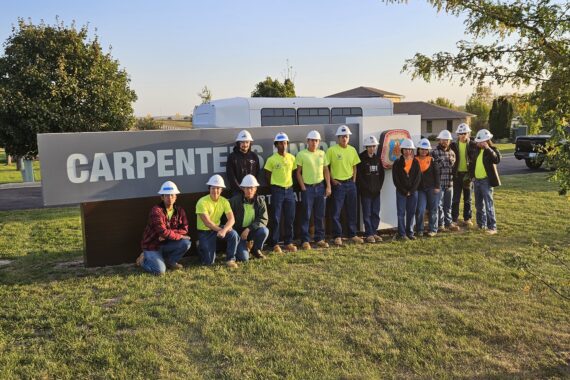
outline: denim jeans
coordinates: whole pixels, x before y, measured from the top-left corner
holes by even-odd
[[[365,237],[374,236],[377,232],[380,221],[380,193],[376,196],[365,196],[361,195],[361,202],[365,232]]]
[[[342,226],[340,220],[341,212],[344,205],[348,221],[348,233],[347,237],[350,238],[356,236],[357,210],[357,194],[356,185],[352,180],[347,182],[342,182],[338,185],[332,187],[333,202],[333,232],[334,238],[342,237]]]
[[[269,231],[267,227],[261,227],[254,230],[250,230],[246,240],[240,238],[237,248],[236,253],[236,257],[237,261],[247,261],[249,258],[249,253],[247,249],[247,241],[253,241],[252,251],[255,252],[258,250],[262,250],[264,244],[269,235]]]
[[[438,228],[438,213],[439,209],[438,205],[439,197],[439,192],[435,192],[434,188],[430,188],[425,190],[418,190],[418,199],[416,217],[416,229],[418,233],[423,233],[424,229],[424,218],[426,206],[429,212],[429,221],[428,226],[429,232],[437,232]]]
[[[177,263],[189,249],[191,245],[191,240],[166,240],[160,247],[158,251],[144,251],[144,259],[141,267],[146,271],[156,275],[164,274],[166,270],[166,265],[173,265]]]
[[[493,188],[489,184],[488,178],[479,180],[475,178],[474,185],[475,204],[476,212],[476,220],[479,227],[491,230],[495,230],[497,229],[494,205],[493,196]]]
[[[271,186],[271,204],[273,208],[272,223],[273,221],[272,242],[273,245],[278,244],[280,240],[281,224],[281,218],[283,213],[283,224],[284,232],[283,241],[285,245],[292,243],[293,239],[296,202],[295,196],[293,188],[286,189],[276,186]]]
[[[217,231],[199,231],[199,252],[202,264],[209,265],[213,265],[216,257]],[[236,260],[236,251],[239,240],[239,237],[236,231],[232,229],[233,230],[228,231],[223,239],[227,243],[226,254],[226,261]]]
[[[439,210],[438,223],[439,227],[450,226],[452,222],[452,207],[453,187],[445,188],[447,189],[442,188],[439,193]]]
[[[453,222],[457,222],[459,217],[459,212],[460,200],[463,193],[463,219],[468,220],[472,218],[471,201],[471,186],[467,187],[464,187],[464,181],[469,174],[462,172],[458,172],[453,181],[452,218]]]
[[[313,186],[307,186],[305,191],[301,192],[302,203],[301,228],[301,239],[303,243],[310,241],[309,227],[311,214],[314,216],[314,240],[318,242],[324,239],[325,235],[324,219],[325,215],[326,206],[325,187],[324,183]]]
[[[398,234],[401,236],[413,236],[414,221],[418,198],[418,193],[417,191],[408,196],[402,194],[398,191],[396,191],[397,210],[398,226]]]

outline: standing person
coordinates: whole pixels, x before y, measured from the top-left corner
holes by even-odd
[[[354,243],[361,244],[365,241],[356,235],[357,211],[357,201],[356,178],[357,174],[356,165],[361,162],[356,150],[353,146],[348,145],[351,133],[350,129],[345,124],[338,127],[336,134],[338,143],[327,150],[326,154],[330,167],[332,191],[334,204],[333,205],[333,224],[334,244],[338,246],[343,246],[342,235],[342,226],[340,220],[341,212],[344,205],[347,217],[348,231],[347,237]]]
[[[470,158],[477,147],[475,142],[470,139],[471,130],[468,124],[462,123],[458,126],[456,133],[458,138],[458,142],[452,142],[449,148],[455,152],[456,160],[453,170],[453,189],[452,212],[452,222],[458,225],[459,213],[459,208],[462,194],[463,196],[463,225],[467,227],[472,227],[471,192],[471,182],[468,171],[468,167],[470,162]]]
[[[158,192],[161,196],[161,202],[151,209],[146,227],[144,231],[141,245],[143,251],[136,260],[136,264],[141,267],[146,271],[156,275],[160,275],[164,274],[167,268],[173,270],[181,269],[183,267],[178,262],[191,246],[190,238],[188,235],[188,222],[186,214],[183,208],[175,204],[179,191],[175,183],[170,181],[165,181]]]
[[[301,189],[302,207],[303,213],[301,216],[301,233],[302,249],[307,250],[311,250],[309,228],[311,214],[314,214],[314,240],[318,248],[328,248],[329,244],[325,240],[325,226],[324,222],[326,207],[326,198],[331,195],[330,175],[328,167],[329,162],[324,151],[319,148],[321,137],[318,131],[314,130],[308,133],[307,138],[307,148],[299,152],[296,157],[297,170],[296,171],[297,180]]]
[[[238,133],[235,141],[235,145],[232,152],[228,157],[226,167],[226,175],[229,183],[230,191],[230,196],[241,194],[240,186],[239,186],[242,180],[246,175],[250,174],[257,178],[260,168],[259,156],[251,150],[251,143],[254,141],[251,134],[247,130],[243,130]]]
[[[487,129],[482,129],[476,134],[475,141],[477,144],[477,148],[471,158],[469,169],[470,176],[474,179],[474,189],[477,226],[492,235],[497,233],[497,228],[494,205],[493,194],[493,188],[501,185],[499,176],[496,165],[500,162],[500,153],[491,140],[493,136]]]
[[[413,228],[414,228],[414,220],[417,206],[418,194],[417,190],[421,180],[421,174],[419,162],[414,158],[414,152],[415,148],[411,139],[404,139],[400,145],[401,153],[401,157],[393,163],[392,172],[393,181],[396,188],[397,215],[398,221],[398,233],[395,238],[403,240],[415,240]]]
[[[448,130],[444,130],[439,133],[438,138],[439,142],[437,146],[432,152],[432,156],[439,167],[440,173],[440,193],[438,223],[438,231],[444,231],[449,230],[458,232],[459,228],[452,220],[452,208],[453,186],[453,169],[456,160],[455,153],[450,149],[450,145],[452,138],[451,134]]]
[[[281,132],[276,135],[274,141],[274,145],[277,149],[276,153],[269,157],[264,167],[266,174],[267,183],[271,185],[271,204],[273,208],[272,223],[273,232],[272,230],[273,252],[280,253],[283,251],[279,245],[281,229],[281,215],[285,216],[283,225],[284,233],[283,239],[285,248],[288,252],[296,252],[297,248],[293,243],[293,238],[296,202],[293,186],[293,172],[296,168],[295,157],[287,151],[289,139],[285,133]]]
[[[267,207],[264,198],[256,196],[257,190],[259,183],[253,175],[247,174],[240,183],[242,194],[237,194],[230,199],[230,204],[235,220],[234,227],[240,238],[236,253],[238,257],[249,258],[248,246],[248,242],[252,241],[252,255],[257,258],[262,259],[266,258],[262,251],[264,243],[269,235],[269,231],[267,227],[268,218]]]
[[[440,177],[439,166],[435,163],[434,158],[430,156],[431,144],[429,140],[425,138],[418,143],[417,155],[416,158],[419,164],[421,173],[421,179],[418,191],[418,199],[416,217],[416,230],[419,237],[423,236],[424,226],[424,218],[426,206],[429,212],[428,236],[432,237],[436,235],[438,228],[438,221],[440,182]]]
[[[368,136],[364,141],[365,150],[360,153],[359,157],[361,162],[357,166],[357,186],[360,196],[365,232],[365,241],[369,243],[373,243],[382,241],[382,239],[377,233],[380,221],[380,194],[383,184],[385,176],[384,169],[377,154],[378,142],[375,136]]]
[[[235,222],[234,216],[228,200],[221,195],[225,185],[223,178],[216,174],[210,178],[207,184],[209,187],[209,194],[199,199],[196,205],[197,223],[197,227],[199,234],[199,251],[202,263],[206,265],[213,265],[215,261],[217,244],[217,239],[225,240],[227,244],[226,253],[226,265],[231,268],[237,268],[236,258],[236,250],[239,240],[239,236],[236,231],[232,229]],[[225,225],[221,225],[221,217],[225,214],[227,221]],[[241,261],[246,261],[247,257],[239,256],[237,259]]]

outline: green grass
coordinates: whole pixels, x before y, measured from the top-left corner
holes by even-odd
[[[395,242],[269,257],[266,261],[255,260],[233,271],[222,266],[200,267],[192,257],[186,269],[159,278],[142,273],[131,265],[86,270],[77,261],[83,257],[79,211],[75,208],[0,212],[0,259],[15,260],[11,265],[0,268],[0,379],[21,378],[278,378],[318,379],[341,378],[569,378],[570,303],[547,288],[543,282],[515,265],[523,261],[529,270],[567,296],[570,292],[569,274],[553,255],[570,261],[570,205],[541,174],[502,177],[505,184],[495,192],[499,234],[490,237],[477,231],[451,234],[405,243]]]
[[[502,154],[510,153],[514,153],[515,148],[515,144],[511,143],[497,143],[499,144],[495,144],[495,145],[499,150]]]
[[[10,165],[6,165],[6,155],[4,149],[0,149],[0,184],[7,183],[18,183],[23,181],[22,176],[20,171],[16,170],[16,165],[14,162]],[[41,181],[40,164],[38,160],[33,161],[34,177],[35,181]]]

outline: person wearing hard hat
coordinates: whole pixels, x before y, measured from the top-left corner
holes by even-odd
[[[218,174],[211,177],[207,183],[209,190],[209,194],[199,199],[196,205],[197,225],[199,240],[199,244],[198,248],[200,255],[202,264],[209,265],[214,265],[216,254],[217,239],[225,240],[227,245],[226,252],[226,265],[231,268],[237,268],[236,257],[236,251],[239,240],[239,234],[232,228],[235,222],[235,218],[228,200],[220,194],[225,187],[224,179]],[[221,219],[224,213],[227,219],[225,225],[221,225]],[[247,257],[237,257],[238,260],[246,261]]]
[[[232,153],[228,156],[226,166],[226,176],[228,180],[231,196],[241,194],[240,185],[241,182],[246,175],[250,174],[257,178],[260,168],[260,163],[258,155],[251,150],[251,144],[253,140],[251,133],[246,130],[241,130],[236,137],[235,144]]]
[[[417,206],[418,194],[417,190],[421,180],[421,174],[419,162],[414,159],[414,152],[415,148],[411,139],[403,139],[400,145],[401,155],[399,159],[394,162],[392,169],[392,175],[394,184],[396,188],[396,198],[398,225],[398,233],[394,238],[404,240],[415,240],[413,228],[414,228],[414,220]]]
[[[147,224],[144,231],[141,245],[143,251],[136,260],[136,264],[141,267],[146,271],[156,275],[160,275],[164,274],[167,268],[173,270],[181,269],[182,265],[178,263],[191,246],[190,238],[188,235],[188,222],[186,214],[183,208],[175,204],[177,196],[180,192],[174,182],[170,181],[166,181],[162,185],[158,193],[161,197],[161,202],[153,207],[150,212]]]
[[[331,195],[330,176],[328,167],[329,163],[325,152],[319,148],[321,137],[319,131],[313,130],[308,133],[307,138],[307,148],[299,152],[296,157],[297,170],[296,171],[297,180],[301,189],[302,208],[303,212],[301,216],[301,233],[302,249],[307,250],[311,250],[309,227],[311,215],[314,214],[314,240],[318,248],[328,248],[329,244],[325,240],[325,225],[324,221],[326,208],[326,197]]]
[[[492,235],[497,233],[497,228],[494,205],[493,194],[493,188],[501,185],[499,176],[496,165],[500,162],[501,156],[499,151],[493,144],[491,140],[493,136],[487,129],[482,129],[476,133],[475,141],[478,146],[471,158],[469,168],[469,172],[474,184],[475,205],[476,211],[476,219],[478,227],[483,230]]]
[[[334,244],[337,246],[343,246],[342,235],[342,227],[340,219],[342,208],[345,206],[348,223],[348,232],[347,237],[354,243],[361,244],[365,241],[356,235],[357,229],[357,194],[356,183],[357,171],[356,167],[360,160],[359,156],[355,148],[349,145],[350,135],[352,134],[348,126],[342,125],[337,128],[336,134],[338,143],[327,150],[326,155],[329,162],[330,169],[333,200],[333,211],[332,220],[333,224]]]
[[[432,156],[439,167],[440,173],[439,211],[438,214],[438,231],[444,231],[448,230],[453,231],[458,231],[459,227],[452,220],[453,175],[453,168],[456,161],[456,157],[454,151],[450,149],[452,137],[451,133],[447,130],[442,130],[437,137],[439,141],[438,145],[432,152]]]
[[[365,241],[369,243],[373,243],[382,241],[382,239],[377,233],[380,221],[380,194],[383,184],[385,175],[383,167],[377,154],[378,142],[375,136],[369,136],[363,140],[366,150],[360,153],[359,157],[361,162],[357,165],[357,186],[360,196],[365,232]]]
[[[263,246],[269,235],[269,231],[267,227],[268,219],[267,207],[264,198],[256,195],[259,184],[256,178],[252,174],[247,174],[240,183],[242,194],[234,195],[230,200],[230,205],[234,215],[235,221],[234,228],[239,235],[240,239],[236,253],[237,259],[247,260],[249,256],[248,246],[248,242],[253,242],[251,251],[253,256],[260,259],[265,259],[265,255],[262,252]]]
[[[431,237],[436,235],[438,228],[438,216],[439,204],[438,206],[440,187],[440,176],[439,167],[429,153],[432,148],[429,140],[424,137],[418,144],[416,159],[420,165],[421,179],[418,191],[418,200],[416,216],[416,231],[418,236],[423,236],[424,230],[424,218],[426,206],[429,212],[428,230],[427,235]]]
[[[458,225],[460,202],[463,194],[463,225],[467,227],[472,227],[471,192],[471,182],[468,171],[468,167],[470,162],[470,158],[477,147],[475,142],[470,137],[471,129],[467,123],[461,123],[456,130],[457,142],[452,142],[450,148],[456,154],[456,161],[453,170],[453,188],[452,211],[452,222]]]
[[[297,248],[293,243],[293,238],[296,202],[293,186],[293,172],[296,168],[295,157],[287,151],[289,139],[285,133],[281,132],[275,136],[274,145],[278,151],[268,158],[264,168],[265,170],[267,183],[271,185],[271,204],[273,209],[272,218],[272,236],[273,252],[280,253],[283,251],[279,245],[281,238],[281,218],[283,214],[283,226],[284,234],[283,238],[285,249],[289,252],[296,252]]]

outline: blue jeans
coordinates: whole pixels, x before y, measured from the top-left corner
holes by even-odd
[[[398,191],[396,191],[397,210],[398,226],[398,234],[401,236],[413,236],[414,221],[418,198],[418,193],[417,191],[408,196],[402,194]]]
[[[428,226],[429,232],[437,232],[438,228],[438,211],[439,191],[437,194],[434,190],[434,188],[430,188],[425,190],[418,190],[418,199],[416,217],[416,229],[418,233],[423,233],[424,229],[424,218],[426,206],[429,212],[429,221]]]
[[[468,173],[458,172],[453,181],[453,189],[452,212],[452,218],[453,222],[457,222],[459,217],[459,212],[460,200],[463,193],[463,201],[464,205],[463,210],[463,216],[464,220],[468,220],[472,218],[471,201],[471,186],[469,185],[468,187],[464,186],[464,181],[467,176],[468,178]]]
[[[199,231],[199,252],[202,264],[209,265],[213,265],[216,257],[217,232],[209,230],[210,231]],[[226,254],[226,261],[236,260],[236,251],[239,240],[239,236],[236,231],[232,229],[233,230],[228,231],[223,239],[227,243]]]
[[[293,188],[286,189],[276,186],[271,186],[271,204],[273,208],[272,223],[273,221],[272,242],[274,246],[280,242],[281,222],[282,213],[284,218],[283,226],[284,228],[284,233],[283,240],[285,245],[292,243],[293,239],[294,224],[296,204],[296,201]]]
[[[445,188],[447,189],[442,188],[439,193],[439,210],[438,223],[439,227],[447,227],[451,225],[452,221],[452,207],[453,187]]]
[[[247,241],[253,240],[253,245],[252,249],[254,253],[258,250],[262,250],[264,244],[269,235],[269,231],[267,227],[261,227],[255,230],[250,230],[246,240],[240,239],[237,248],[236,253],[236,257],[237,261],[247,261],[249,258],[249,253],[247,249]]]
[[[474,185],[475,204],[476,212],[476,220],[479,227],[491,230],[495,230],[497,229],[494,205],[493,196],[493,188],[489,184],[488,178],[479,180],[475,178]]]
[[[301,228],[301,239],[303,243],[310,241],[309,227],[310,223],[311,214],[314,214],[314,240],[318,242],[324,239],[325,235],[324,221],[326,206],[325,187],[323,183],[313,186],[307,186],[305,191],[301,192],[302,203]]]
[[[174,265],[181,259],[191,246],[191,240],[166,240],[160,247],[158,251],[144,251],[144,259],[141,267],[146,271],[156,275],[164,274],[166,270],[166,265]]]
[[[361,202],[363,217],[365,232],[365,237],[374,236],[377,232],[379,226],[380,220],[380,193],[376,196],[367,196],[361,195]]]
[[[338,185],[332,187],[332,193],[334,202],[333,205],[333,230],[334,238],[342,237],[342,226],[340,221],[341,209],[345,208],[348,221],[348,238],[356,237],[357,203],[357,194],[356,185],[352,180],[347,182],[342,182]]]

